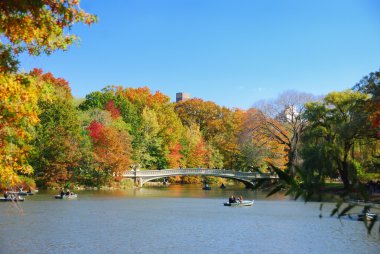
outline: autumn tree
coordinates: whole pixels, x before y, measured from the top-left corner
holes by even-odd
[[[61,78],[56,78],[50,73],[44,73],[39,69],[35,69],[29,73],[35,79],[37,83],[42,83],[45,89],[49,89],[50,97],[47,99],[40,97],[38,103],[41,112],[38,116],[40,121],[36,128],[36,138],[33,143],[34,150],[30,160],[35,170],[35,174],[42,184],[47,185],[54,185],[58,182],[64,182],[68,180],[72,174],[74,167],[78,166],[81,155],[80,149],[81,135],[81,128],[78,113],[73,103],[73,98],[67,81]]]
[[[38,137],[34,143],[36,154],[33,159],[33,165],[35,169],[35,174],[47,185],[54,185],[57,183],[63,183],[71,178],[73,172],[75,167],[79,166],[79,161],[81,157],[80,149],[81,133],[81,128],[77,112],[72,102],[61,97],[57,97],[51,102],[41,102],[39,107],[43,108],[43,113],[38,116],[41,120],[37,128],[37,133]]]
[[[68,81],[62,78],[57,78],[50,72],[44,73],[43,69],[35,68],[33,70],[29,72],[29,76],[30,75],[36,78],[38,82],[44,82],[50,84],[52,84],[55,88],[60,89],[60,96],[64,96],[63,97],[68,99],[72,99],[71,89]]]
[[[145,107],[154,108],[155,106],[165,104],[170,102],[170,98],[157,90],[155,93],[152,93],[149,87],[141,87],[135,88],[129,87],[121,91],[122,94],[139,109],[139,113],[143,111]]]
[[[295,175],[295,168],[300,165],[299,147],[301,139],[301,136],[307,124],[306,119],[302,117],[305,110],[305,103],[318,100],[319,99],[310,94],[293,91],[286,91],[280,95],[274,102],[261,102],[256,104],[256,107],[260,109],[266,116],[263,120],[265,124],[265,131],[280,145],[285,145],[288,159],[287,166],[291,173]]]
[[[136,106],[131,103],[123,94],[123,88],[118,86],[108,86],[100,91],[92,92],[86,96],[84,101],[79,105],[79,109],[86,111],[94,109],[106,110],[111,113],[112,117],[116,119],[121,116],[123,120],[129,127],[129,131],[132,136],[137,136],[138,131],[140,127],[141,119],[137,111]]]
[[[179,140],[182,130],[182,125],[180,120],[174,110],[174,106],[169,97],[159,92],[152,93],[148,87],[138,88],[123,88],[119,86],[108,86],[100,92],[94,92],[86,96],[86,100],[78,107],[83,110],[88,110],[92,108],[104,109],[110,112],[113,117],[120,115],[125,123],[130,126],[129,131],[132,137],[133,156],[136,164],[137,163],[144,168],[164,168],[179,164],[173,158],[178,157],[178,150]]]
[[[19,54],[26,51],[30,55],[49,54],[59,49],[66,50],[68,46],[77,41],[77,36],[67,33],[75,23],[82,22],[90,25],[95,21],[96,17],[81,10],[77,0],[67,0],[63,1],[55,0],[5,0],[0,2],[0,79],[1,83],[0,94],[0,109],[1,113],[0,128],[0,144],[1,182],[6,186],[13,186],[20,180],[17,173],[30,174],[32,170],[28,158],[31,148],[30,142],[34,139],[34,127],[39,121],[38,115],[40,111],[38,104],[38,99],[47,95],[51,86],[45,84],[57,82],[48,80],[51,75],[47,74],[41,82],[36,80],[36,75],[10,74],[17,71]]]
[[[42,53],[50,54],[57,50],[66,50],[68,46],[78,41],[78,37],[68,32],[74,24],[80,22],[89,25],[96,21],[96,16],[87,13],[80,8],[79,0],[4,0],[0,2],[0,34],[2,38],[0,42],[0,72],[13,72],[17,70],[18,63],[17,56],[26,50],[29,55],[38,55]]]
[[[184,101],[177,102],[175,106],[175,110],[182,122],[186,126],[190,126],[194,124],[198,125],[200,129],[206,140],[209,140],[224,129],[223,122],[225,114],[231,113],[225,108],[221,107],[213,102],[209,101],[203,101],[202,99],[194,98]]]
[[[38,98],[49,96],[43,84],[38,82],[33,78],[24,74],[10,74],[8,75],[0,75],[0,166],[0,184],[4,187],[14,187],[19,181],[19,173],[24,174],[31,174],[33,170],[29,163],[28,156],[32,148],[30,143],[35,137],[34,127],[39,121],[38,115],[40,111],[38,104]]]
[[[279,168],[284,168],[287,162],[287,155],[285,151],[286,147],[284,144],[279,144],[272,134],[267,132],[266,116],[261,112],[252,108],[244,112],[240,112],[241,126],[237,129],[239,130],[238,137],[238,141],[240,153],[239,158],[241,168],[250,170],[255,169],[266,170],[269,164],[273,165]]]
[[[129,134],[126,130],[115,128],[115,126],[105,126],[98,122],[93,121],[88,128],[90,137],[91,137],[94,145],[93,148],[94,156],[97,163],[98,179],[97,185],[100,185],[101,176],[104,176],[104,180],[107,180],[107,178],[112,177],[116,180],[122,178],[122,173],[130,167],[131,163],[131,143]]]
[[[181,165],[181,161],[183,157],[182,153],[181,155],[182,146],[179,144],[181,143],[175,143],[173,146],[169,147],[169,154],[167,155],[168,161],[168,167],[171,168],[179,168]]]
[[[181,142],[183,159],[182,162],[182,167],[194,168],[205,167],[207,160],[206,161],[208,151],[207,150],[205,141],[203,138],[198,125],[193,124],[189,127],[184,128],[182,137],[180,141]]]
[[[368,121],[372,122],[372,126],[376,133],[370,131],[369,135],[375,134],[380,139],[380,71],[376,71],[378,72],[373,72],[363,78],[354,86],[354,90],[357,90],[363,93],[370,95],[370,99],[366,103],[365,111],[368,113]]]
[[[236,125],[234,119],[234,113],[229,109],[225,107],[222,107],[210,101],[204,101],[201,99],[194,98],[189,100],[178,102],[175,106],[175,110],[184,125],[189,127],[194,124],[198,125],[206,143],[210,145],[216,153],[223,157],[224,167],[229,168],[235,168],[239,152],[238,152]]]
[[[132,158],[131,138],[128,132],[127,125],[122,121],[121,117],[117,119],[113,119],[112,115],[107,111],[94,109],[87,112],[88,115],[91,122],[87,124],[88,137],[90,137],[92,145],[92,157],[95,161],[89,161],[91,168],[88,168],[85,173],[93,177],[96,181],[94,184],[98,186],[107,182],[110,180],[120,180],[123,172],[129,169],[132,162],[131,156]],[[89,121],[86,118],[84,122]]]
[[[139,163],[142,168],[147,169],[152,169],[163,168],[166,166],[165,157],[162,150],[162,138],[158,135],[160,130],[160,126],[155,111],[145,108],[142,113],[141,132],[142,136],[136,137],[134,141],[136,145],[134,151],[134,159],[136,163]]]
[[[147,87],[133,88],[129,87],[119,92],[137,108],[139,115],[143,116],[147,111],[153,111],[158,123],[157,128],[157,138],[162,141],[159,148],[160,152],[155,154],[160,154],[161,158],[156,158],[158,165],[154,166],[161,168],[169,166],[168,163],[173,157],[174,147],[178,145],[178,141],[180,137],[182,129],[182,125],[180,120],[174,109],[174,105],[170,101],[170,97],[167,96],[158,91],[153,92]],[[140,149],[139,140],[143,140],[145,135],[141,127],[139,132],[134,133],[134,149]]]

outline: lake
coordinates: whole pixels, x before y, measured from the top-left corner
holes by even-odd
[[[17,208],[11,203],[0,203],[0,253],[149,253],[317,253],[380,253],[380,237],[378,231],[378,221],[372,234],[368,236],[362,222],[345,219],[339,220],[328,216],[335,204],[327,203],[322,212],[324,217],[319,219],[319,203],[294,201],[281,195],[265,198],[266,192],[254,192],[238,186],[233,187],[229,186],[224,190],[214,187],[209,191],[203,191],[199,185],[172,185],[164,188],[154,187],[121,191],[78,191],[79,198],[75,200],[56,200],[52,197],[57,192],[47,191],[40,191],[37,195],[31,196]],[[241,195],[246,199],[255,199],[255,204],[251,207],[224,207],[223,204],[231,194]]]

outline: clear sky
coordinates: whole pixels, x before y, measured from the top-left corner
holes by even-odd
[[[128,87],[148,86],[153,91],[159,90],[175,100],[175,92],[190,92],[191,96],[213,101],[220,105],[246,109],[258,100],[275,98],[279,93],[290,89],[319,95],[350,88],[364,76],[380,69],[380,0],[320,0],[316,1],[300,0],[111,0],[81,0],[81,7],[87,11],[98,15],[100,22],[90,27],[76,24],[71,32],[81,37],[80,45],[71,47],[68,52],[57,52],[50,56],[30,57],[22,57],[21,69],[27,71],[34,67],[41,68],[69,81],[75,97],[83,97],[90,92],[99,90],[110,84]]]

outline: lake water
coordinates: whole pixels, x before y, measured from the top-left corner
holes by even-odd
[[[323,211],[324,218],[320,219],[319,203],[306,203],[293,201],[279,195],[266,199],[265,194],[237,187],[224,190],[215,187],[210,191],[203,191],[200,186],[181,186],[173,185],[166,188],[144,188],[137,190],[115,191],[86,191],[78,192],[79,196],[78,200],[56,200],[51,196],[57,193],[42,191],[35,196],[31,196],[16,209],[13,203],[0,203],[0,253],[148,253],[321,253],[367,253],[376,254],[380,252],[380,238],[377,224],[372,234],[368,236],[364,225],[360,222],[345,219],[339,220],[328,216],[334,204],[325,204]],[[246,199],[255,199],[255,206],[235,208],[222,206],[230,194],[241,195]]]

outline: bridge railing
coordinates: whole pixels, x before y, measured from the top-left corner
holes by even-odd
[[[140,177],[159,176],[182,175],[186,174],[193,175],[210,175],[219,176],[217,175],[224,176],[236,177],[247,178],[263,178],[274,177],[269,173],[247,172],[236,171],[223,169],[214,169],[192,168],[188,168],[184,169],[172,169],[154,170],[132,171],[127,171],[124,173],[124,177]]]

